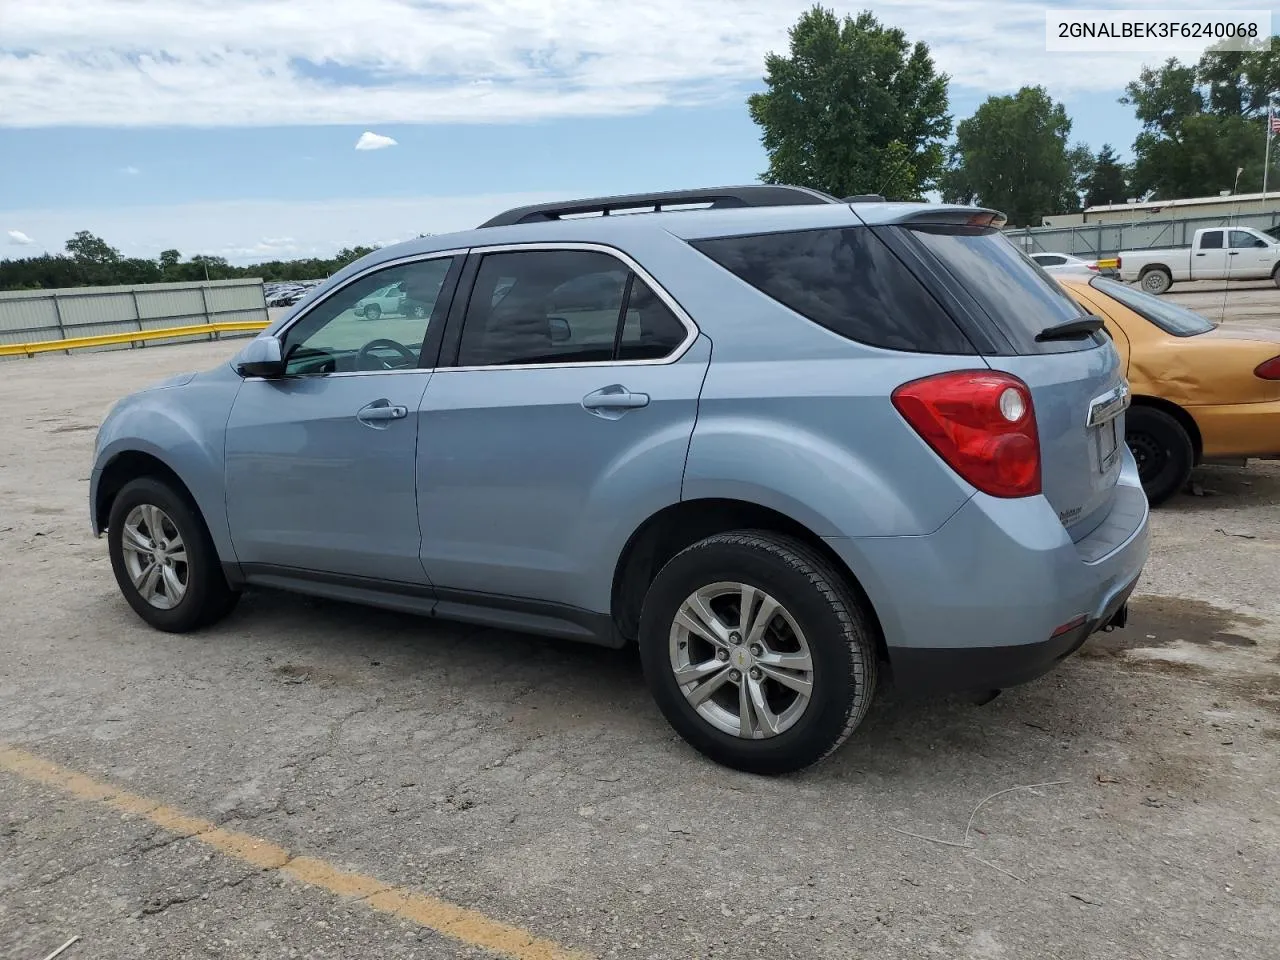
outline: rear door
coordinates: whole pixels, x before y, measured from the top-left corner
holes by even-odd
[[[1216,278],[1226,277],[1228,260],[1225,242],[1225,231],[1220,229],[1204,230],[1198,237],[1190,258],[1191,270],[1191,279]]]
[[[991,337],[992,347],[982,351],[989,366],[1019,377],[1031,389],[1041,445],[1043,493],[1072,537],[1078,541],[1097,527],[1109,512],[1121,467],[1124,409],[1129,399],[1120,356],[1109,338],[1101,332],[1060,339],[1037,340],[1045,329],[1086,315],[1084,310],[1044,273],[1029,267],[1019,252],[997,230],[980,227],[921,224],[906,224],[898,229],[949,277],[949,289]]]
[[[485,603],[485,597],[523,598],[606,613],[613,564],[631,533],[653,512],[679,500],[684,465],[711,348],[679,308],[638,266],[606,247],[539,244],[473,254],[450,321],[442,361],[423,398],[418,463],[422,562],[442,602]]]

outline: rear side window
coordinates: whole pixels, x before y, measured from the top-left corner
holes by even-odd
[[[877,347],[905,351],[947,354],[974,354],[974,347],[935,299],[884,243],[864,226],[742,236],[693,241],[693,247],[758,290],[810,320],[846,338]]]
[[[1217,230],[1207,232],[1201,235],[1200,249],[1219,249],[1223,248],[1223,231]]]
[[[911,224],[903,232],[917,240],[1008,338],[1019,353],[1059,352],[1089,348],[1106,341],[1100,333],[1080,339],[1039,343],[1034,338],[1045,329],[1083,316],[1081,308],[1050,276],[1031,262],[996,229],[948,225]]]

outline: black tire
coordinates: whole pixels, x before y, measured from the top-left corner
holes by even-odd
[[[192,631],[212,624],[229,614],[239,600],[239,594],[229,587],[207,528],[197,509],[184,492],[176,491],[163,481],[152,477],[143,477],[127,483],[113,500],[108,523],[108,549],[112,568],[121,591],[128,603],[143,620],[159,630],[178,633]],[[128,569],[123,544],[125,522],[136,507],[154,506],[163,512],[176,530],[185,549],[186,591],[177,603],[167,609],[161,609],[147,600],[135,585]]]
[[[381,317],[381,307],[376,303],[371,303],[364,306],[363,316],[365,320],[376,321]]]
[[[1278,264],[1272,271],[1271,278],[1274,284],[1280,289],[1280,264]]]
[[[1195,456],[1191,438],[1175,417],[1158,408],[1135,404],[1126,414],[1126,442],[1138,463],[1140,479],[1150,504],[1157,505],[1167,500],[1185,486],[1189,479]]]
[[[414,303],[405,313],[409,316],[415,319],[423,319],[427,317],[427,309],[425,305],[421,303]]]
[[[1166,292],[1172,285],[1172,278],[1170,272],[1164,267],[1145,268],[1140,274],[1138,282],[1140,287],[1144,292],[1158,296]]]
[[[639,631],[640,652],[647,683],[665,718],[689,744],[716,762],[750,773],[776,775],[801,769],[829,755],[846,740],[866,715],[876,687],[877,664],[873,622],[847,583],[825,558],[800,540],[766,531],[736,531],[708,537],[684,550],[666,564],[653,581],[644,600]],[[672,661],[674,620],[683,602],[699,589],[721,582],[735,582],[761,589],[778,601],[803,633],[812,660],[812,689],[808,703],[790,728],[764,739],[746,739],[715,727],[690,704],[677,681]]]

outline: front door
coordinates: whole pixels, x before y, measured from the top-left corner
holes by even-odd
[[[468,598],[447,593],[523,598],[607,613],[614,564],[630,534],[652,513],[679,500],[684,466],[711,347],[631,266],[606,251],[575,249],[538,249],[487,254],[480,260],[452,370],[443,361],[424,395],[419,461],[423,564],[442,600]]]
[[[232,539],[239,563],[414,584],[426,583],[419,556],[420,539],[416,494],[416,449],[421,399],[429,381],[442,319],[447,310],[460,258],[441,257],[400,264],[363,275],[316,304],[282,334],[288,375],[279,379],[248,378],[239,391],[226,429],[226,504]],[[354,309],[376,291],[400,280],[417,300],[432,307],[421,316],[382,316],[372,319]]]
[[[1233,229],[1229,231],[1229,246],[1228,255],[1231,266],[1231,277],[1239,279],[1260,279],[1269,277],[1274,263],[1274,257],[1270,245],[1254,234],[1245,230]]]

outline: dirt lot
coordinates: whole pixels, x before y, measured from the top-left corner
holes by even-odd
[[[1280,464],[1201,470],[1202,497],[1183,496],[1154,514],[1154,551],[1126,630],[1097,637],[1053,674],[980,707],[952,700],[911,703],[886,694],[850,743],[826,763],[796,778],[763,780],[713,767],[676,739],[646,695],[634,655],[264,593],[248,597],[229,621],[201,635],[173,637],[145,629],[117,594],[104,549],[87,531],[86,483],[94,428],[115,397],[170,372],[214,364],[234,349],[226,343],[2,363],[0,371],[0,721],[0,957],[37,960],[76,935],[64,958],[311,957],[446,958],[480,955],[500,921],[530,932],[502,940],[511,956],[839,958],[1179,958],[1280,957]],[[339,869],[390,885],[376,894]]]

